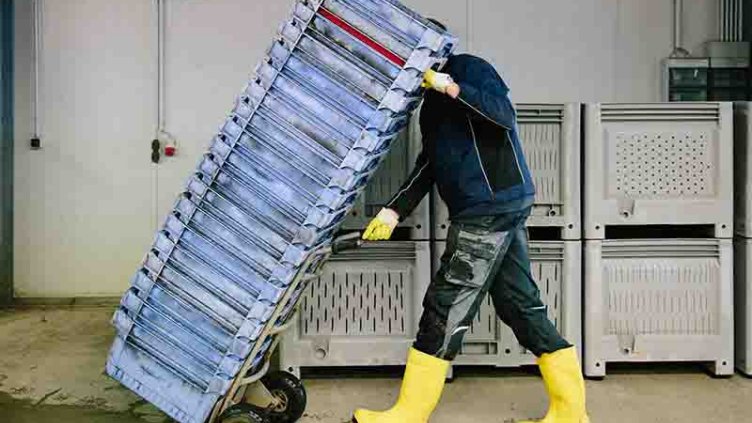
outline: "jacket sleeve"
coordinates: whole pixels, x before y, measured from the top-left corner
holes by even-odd
[[[409,176],[400,189],[388,203],[386,207],[392,209],[403,219],[411,214],[433,186],[434,181],[428,156],[423,150],[417,158],[414,169]]]
[[[461,91],[459,99],[463,104],[482,116],[509,130],[514,127],[516,119],[515,109],[508,96],[508,88],[496,71],[490,64],[485,63],[481,65],[476,65],[477,69],[473,73],[476,77],[471,81],[457,81]]]

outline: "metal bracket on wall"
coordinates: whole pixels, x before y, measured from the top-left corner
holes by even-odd
[[[162,144],[164,144],[164,155],[168,157],[174,156],[177,148],[177,139],[167,130],[166,117],[166,56],[167,0],[156,0],[157,26],[157,103],[156,130],[155,139],[152,144],[152,162],[156,164],[160,162],[162,151]]]
[[[32,0],[33,24],[33,51],[32,68],[34,81],[32,105],[33,134],[29,146],[31,150],[41,150],[41,144],[40,102],[40,78],[41,60],[43,47],[42,40],[43,14],[43,6],[41,0]]]

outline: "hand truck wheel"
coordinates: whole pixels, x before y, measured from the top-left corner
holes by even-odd
[[[261,381],[277,401],[277,405],[266,410],[267,415],[272,423],[293,423],[298,421],[303,415],[305,411],[307,403],[307,397],[304,386],[300,380],[292,374],[280,371],[268,374]]]
[[[250,404],[241,403],[228,408],[222,415],[219,420],[220,423],[271,423],[271,421],[264,410],[260,408]]]

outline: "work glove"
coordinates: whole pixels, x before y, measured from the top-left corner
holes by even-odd
[[[431,69],[429,69],[426,73],[422,84],[423,88],[434,90],[443,94],[446,94],[454,98],[458,96],[460,92],[460,88],[449,74],[437,72]]]
[[[390,239],[394,230],[399,225],[399,215],[394,210],[387,208],[383,208],[371,222],[370,222],[363,235],[363,239],[369,241],[377,241]]]

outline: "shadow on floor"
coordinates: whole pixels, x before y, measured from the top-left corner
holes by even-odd
[[[0,393],[0,421],[10,423],[38,423],[42,422],[69,423],[165,423],[172,421],[157,412],[149,412],[145,414],[139,414],[133,410],[123,413],[116,413],[92,409],[85,407],[48,405],[37,405],[31,402],[13,399],[6,394]]]

